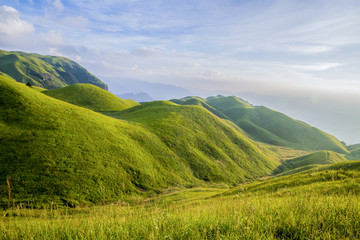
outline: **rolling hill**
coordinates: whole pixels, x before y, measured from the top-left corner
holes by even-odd
[[[349,154],[346,154],[346,158],[350,160],[360,160],[360,147],[356,147],[358,148],[348,148],[351,149]]]
[[[48,89],[55,89],[78,83],[89,83],[104,89],[107,89],[107,85],[90,73],[84,68],[75,62],[63,57],[51,56],[47,56],[36,54],[20,52],[11,52],[0,50],[0,72],[4,73],[19,82],[27,83],[29,82],[35,86],[42,87]]]
[[[185,160],[192,170],[197,178],[212,182],[217,181],[223,181],[235,183],[243,179],[249,179],[262,174],[277,165],[277,161],[271,159],[241,132],[232,127],[225,122],[209,113],[201,107],[195,106],[180,106],[168,101],[157,101],[130,108],[118,113],[110,113],[111,116],[117,118],[141,124],[158,136],[172,151]],[[268,150],[267,154],[272,156]]]
[[[51,97],[76,105],[83,107],[88,108],[95,111],[119,111],[135,106],[140,104],[132,100],[122,99],[105,90],[93,85],[89,84],[75,84],[62,88],[43,91],[43,93]]]
[[[223,114],[215,114],[220,117],[225,118],[221,115],[224,115],[246,132],[249,137],[256,141],[274,145],[289,147],[296,149],[312,151],[321,150],[328,150],[340,153],[348,153],[348,151],[340,141],[334,137],[320,130],[300,121],[291,118],[279,112],[267,108],[263,106],[256,107],[241,99],[232,96],[226,97],[221,95],[214,97],[210,97],[204,102]],[[177,101],[181,104],[183,104],[187,101]]]
[[[282,174],[287,175],[317,167],[320,165],[325,165],[342,162],[346,162],[347,160],[346,158],[339,154],[335,152],[329,151],[320,151],[312,153],[303,156],[287,160],[282,163],[278,168],[273,171],[273,174]]]
[[[118,200],[130,195],[154,191],[173,186],[199,186],[209,183],[233,184],[269,174],[278,164],[277,160],[268,158],[268,152],[261,150],[243,134],[199,106],[181,106],[168,102],[157,102],[136,106],[117,113],[123,120],[112,118],[96,112],[55,99],[6,77],[0,75],[0,181],[1,205],[7,205],[8,188],[5,180],[10,182],[12,199],[19,202],[32,202],[33,204],[46,202],[65,203],[98,203]]]

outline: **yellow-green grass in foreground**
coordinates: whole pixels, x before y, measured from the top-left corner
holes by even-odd
[[[129,206],[114,205],[77,209],[71,211],[61,210],[14,210],[8,213],[2,212],[2,216],[11,215],[2,218],[0,225],[1,238],[8,239],[356,239],[360,237],[360,204],[358,195],[337,195],[309,194],[305,192],[298,195],[287,194],[280,196],[270,193],[255,197],[237,195],[224,198],[217,198],[202,200],[185,205],[176,203],[163,205],[155,202],[147,205]]]
[[[310,173],[304,173],[272,179],[262,182],[245,184],[237,188],[229,190],[222,189],[198,188],[184,190],[178,189],[156,196],[152,199],[144,200],[140,198],[132,200],[132,204],[120,202],[112,205],[54,210],[50,204],[47,209],[38,210],[23,209],[19,208],[1,212],[0,233],[1,237],[7,239],[360,239],[360,174],[358,170],[360,162],[346,162],[322,167]]]

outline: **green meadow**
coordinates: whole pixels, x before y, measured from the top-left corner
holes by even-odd
[[[356,239],[360,238],[360,205],[359,196],[360,184],[358,171],[341,169],[316,171],[259,182],[241,185],[234,189],[214,188],[170,189],[160,194],[146,199],[138,198],[103,206],[79,207],[74,209],[62,208],[49,204],[45,209],[27,209],[19,207],[9,210],[3,210],[0,231],[1,237],[5,239]],[[359,161],[352,164],[359,166]]]

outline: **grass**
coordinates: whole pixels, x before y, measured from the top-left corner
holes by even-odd
[[[126,199],[132,196],[145,196],[169,187],[183,187],[206,186],[222,183],[230,185],[267,175],[279,164],[276,158],[272,159],[269,151],[260,148],[242,133],[202,108],[195,106],[181,106],[168,102],[158,102],[136,106],[120,112],[110,112],[127,120],[116,119],[49,97],[34,89],[2,76],[0,80],[0,197],[0,205],[8,206],[6,178],[10,177],[11,197],[15,202],[39,207],[50,202],[74,205],[107,203]]]
[[[356,239],[360,238],[360,225],[359,176],[358,171],[344,170],[323,170],[308,176],[301,174],[273,179],[258,183],[244,184],[237,188],[229,190],[204,188],[181,190],[165,193],[146,201],[135,201],[131,204],[123,202],[115,205],[100,206],[71,209],[53,209],[49,208],[40,210],[18,209],[2,211],[3,218],[0,223],[0,233],[2,238],[11,239]],[[332,184],[344,186],[343,191],[334,191]],[[337,177],[329,177],[337,172]],[[298,179],[304,180],[299,184]],[[354,161],[353,165],[360,165]],[[351,189],[344,187],[351,185]]]
[[[83,107],[88,108],[95,111],[119,111],[135,106],[140,104],[132,100],[128,100],[122,99],[105,90],[93,85],[89,84],[75,84],[62,88],[43,91],[44,94],[69,103]]]
[[[81,66],[73,61],[64,57],[50,56],[20,52],[9,52],[0,50],[0,71],[19,82],[27,83],[29,82],[36,86],[48,89],[60,88],[77,83],[90,83],[105,89],[107,89],[107,85],[94,76]]]

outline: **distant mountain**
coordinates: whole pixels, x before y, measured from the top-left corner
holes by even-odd
[[[53,56],[47,56],[36,54],[20,52],[9,52],[0,50],[0,72],[4,73],[19,82],[30,83],[35,86],[42,87],[48,89],[55,89],[78,83],[89,83],[104,89],[107,89],[107,85],[90,73],[84,68],[75,62],[63,57]]]
[[[267,175],[279,164],[269,151],[260,148],[244,134],[199,106],[182,106],[169,102],[154,102],[136,106],[119,112],[108,112],[113,118],[101,114],[48,96],[35,89],[0,75],[0,204],[6,205],[8,189],[6,183],[7,178],[11,183],[11,198],[21,202],[30,202],[35,206],[47,202],[70,204],[75,203],[96,203],[120,200],[129,194],[142,194],[170,187],[203,186],[209,183],[217,183],[234,184],[258,177]],[[84,85],[76,85],[58,90],[65,97],[65,92]],[[79,90],[69,92],[77,94]],[[74,96],[69,99],[78,98]]]
[[[290,147],[292,148],[306,150],[329,150],[341,153],[348,153],[348,151],[340,141],[334,137],[320,130],[300,121],[291,118],[279,112],[267,108],[263,106],[255,107],[243,100],[233,96],[225,97],[221,95],[215,97],[211,97],[202,100],[197,99],[197,101],[202,101],[222,114],[212,111],[212,112],[223,119],[223,114],[247,133],[249,137],[254,140],[274,145]],[[180,102],[178,103],[185,104]]]
[[[167,100],[175,98],[180,98],[191,95],[190,91],[184,88],[176,86],[159,83],[148,82],[140,80],[127,78],[116,78],[102,77],[108,84],[110,91],[116,95],[120,95],[125,94],[131,92],[135,93],[138,92],[145,92],[155,100]]]
[[[89,84],[75,84],[63,88],[44,91],[42,92],[47,95],[78,106],[85,107],[95,111],[119,111],[135,106],[140,104],[132,100],[126,99],[122,99],[105,90],[93,85]]]
[[[147,102],[154,101],[154,100],[151,96],[144,92],[135,93],[129,92],[131,93],[120,94],[122,95],[116,95],[119,97],[123,99],[129,99],[133,100],[137,102]]]

